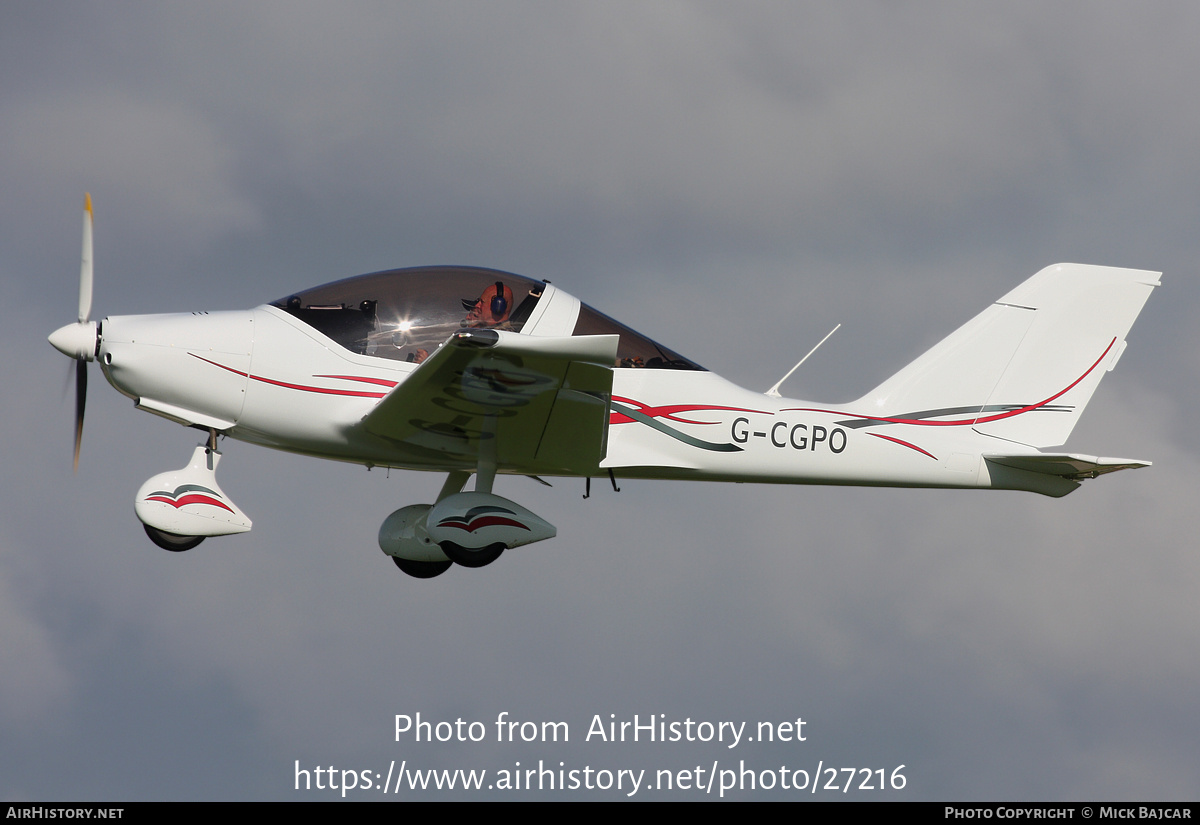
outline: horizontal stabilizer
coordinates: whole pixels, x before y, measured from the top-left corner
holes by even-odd
[[[1150,466],[1152,462],[1119,458],[1090,456],[1072,453],[1045,453],[1039,454],[1004,455],[984,454],[984,458],[989,462],[1017,469],[1075,480],[1096,477],[1103,474],[1125,469],[1133,469]]]

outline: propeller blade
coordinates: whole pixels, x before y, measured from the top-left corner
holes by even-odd
[[[78,321],[83,322],[88,320],[92,303],[93,281],[93,214],[90,194],[85,193],[85,201],[83,223],[82,257],[80,279]]]
[[[67,325],[51,333],[48,340],[56,349],[76,360],[75,379],[75,401],[74,472],[78,472],[86,400],[87,378],[87,362],[93,359],[99,348],[99,325],[88,320],[91,310],[93,290],[93,213],[90,194],[85,193],[78,315],[77,323]]]
[[[81,448],[81,444],[86,400],[87,378],[87,362],[79,359],[76,363],[76,411],[74,449],[74,472],[77,473]]]

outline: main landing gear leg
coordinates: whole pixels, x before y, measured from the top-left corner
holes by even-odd
[[[434,505],[410,505],[391,514],[380,528],[379,543],[383,552],[394,557],[396,566],[410,575],[425,578],[440,574],[452,563],[465,567],[478,568],[492,563],[508,548],[521,546],[553,537],[556,533],[555,527],[522,506],[491,492],[498,469],[495,416],[483,422],[473,491],[463,491],[473,473],[463,468],[449,473]]]
[[[474,491],[478,493],[491,494],[497,470],[496,416],[491,415],[484,419],[482,428]],[[478,568],[490,564],[500,557],[506,548],[505,544],[501,542],[493,543],[481,548],[467,548],[453,541],[446,540],[438,543],[443,553],[455,563],[463,567]],[[456,474],[452,473],[445,486],[450,486]]]
[[[462,491],[470,477],[470,473],[466,471],[454,471],[449,473],[436,499],[439,502],[448,497]]]
[[[484,420],[481,430],[480,447],[476,473],[475,492],[491,494],[497,470],[497,449],[496,438],[497,416],[489,415]]]

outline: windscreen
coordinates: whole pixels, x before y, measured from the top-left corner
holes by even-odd
[[[381,272],[350,278],[297,293],[271,303],[310,325],[349,350],[360,354],[419,363],[454,331],[466,327],[521,331],[542,294],[544,283],[496,270],[464,267],[424,267]]]

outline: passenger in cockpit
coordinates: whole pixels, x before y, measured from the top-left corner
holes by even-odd
[[[477,300],[462,299],[463,308],[469,312],[462,325],[474,328],[511,329],[510,316],[513,309],[513,291],[501,281],[497,281],[492,285],[488,286]]]

